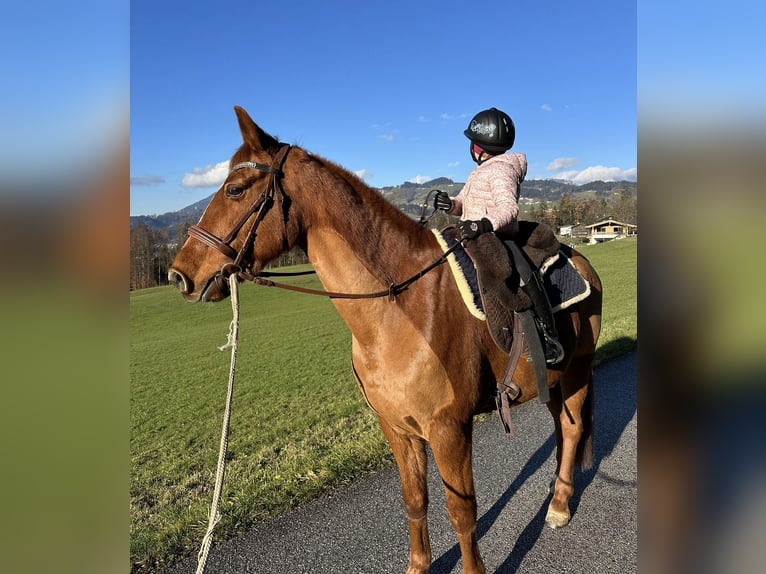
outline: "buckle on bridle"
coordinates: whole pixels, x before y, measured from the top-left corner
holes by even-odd
[[[221,269],[214,277],[215,284],[222,293],[229,293],[229,286],[228,282],[231,275],[235,275],[239,276],[243,271],[241,267],[231,262],[227,262],[222,265]]]
[[[223,264],[220,271],[219,271],[218,275],[226,279],[233,274],[238,274],[243,271],[241,267],[233,262],[228,262]]]

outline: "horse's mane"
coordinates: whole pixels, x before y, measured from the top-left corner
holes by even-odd
[[[431,234],[387,200],[375,189],[367,185],[357,176],[338,164],[315,154],[305,152],[310,173],[316,180],[320,201],[327,220],[336,220],[342,234],[354,252],[367,263],[370,272],[387,284],[401,280],[400,271],[403,263],[402,258],[413,258],[430,244],[428,240]],[[352,232],[343,233],[345,227]]]

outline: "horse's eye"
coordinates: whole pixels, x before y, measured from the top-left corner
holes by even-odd
[[[225,192],[226,197],[233,198],[237,198],[242,196],[244,192],[244,188],[233,184],[227,186]]]

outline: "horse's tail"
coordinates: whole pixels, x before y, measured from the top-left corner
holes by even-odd
[[[593,446],[594,426],[593,422],[594,406],[594,401],[593,368],[589,368],[588,390],[581,414],[581,418],[583,426],[583,431],[577,447],[576,453],[575,462],[582,470],[587,470],[591,469],[594,460],[593,451]]]

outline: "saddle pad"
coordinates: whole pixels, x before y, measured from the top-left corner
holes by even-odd
[[[551,307],[554,313],[564,309],[588,297],[590,293],[590,285],[578,272],[570,258],[561,251],[544,263],[540,270]]]
[[[473,262],[463,248],[460,246],[447,257],[447,259],[464,302],[470,313],[479,320],[486,321],[486,316],[479,292],[477,275]],[[455,238],[442,234],[439,230],[431,229],[444,253],[458,242]]]
[[[590,293],[590,286],[577,270],[571,260],[561,251],[556,255],[547,260],[540,270],[553,313],[562,310],[588,297]],[[471,314],[482,321],[486,320],[486,316],[478,289],[478,282],[475,268],[472,260],[461,246],[448,256],[448,261],[459,290],[464,301]],[[444,253],[458,242],[455,238],[442,234],[439,230],[431,229]]]

